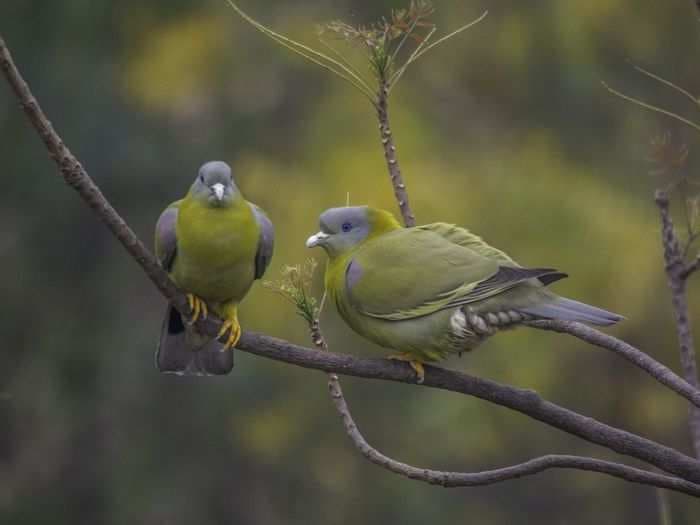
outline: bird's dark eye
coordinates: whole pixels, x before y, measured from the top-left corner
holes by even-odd
[[[199,178],[200,182],[202,183],[206,182],[204,180],[204,176],[201,174],[200,173]]]
[[[341,228],[343,232],[347,232],[351,231],[352,227],[351,223],[347,222],[346,222],[342,224]]]

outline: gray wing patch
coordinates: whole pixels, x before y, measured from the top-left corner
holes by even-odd
[[[471,293],[478,295],[505,286],[509,286],[518,284],[526,280],[534,278],[538,279],[543,285],[547,285],[558,280],[568,277],[568,275],[551,268],[539,268],[531,269],[519,267],[515,267],[501,266],[496,274],[478,284]]]
[[[274,246],[274,228],[270,220],[262,209],[253,203],[249,203],[260,229],[260,235],[255,260],[255,279],[260,279],[264,274],[270,263],[273,254]]]
[[[176,225],[178,214],[178,208],[174,206],[170,206],[164,211],[159,218],[156,225],[156,236],[155,240],[156,252],[161,264],[166,271],[171,271],[177,251],[177,246]]]
[[[553,269],[547,268],[539,268],[531,269],[519,267],[501,266],[496,274],[480,283],[466,295],[448,303],[448,307],[459,306],[487,298],[497,293],[503,292],[531,279],[536,279],[543,285],[547,285],[569,276],[565,273]]]
[[[359,264],[354,258],[349,264],[346,269],[345,280],[346,284],[346,288],[349,292],[359,280],[364,272]]]

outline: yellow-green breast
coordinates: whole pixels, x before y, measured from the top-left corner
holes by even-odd
[[[192,293],[209,302],[241,301],[254,281],[255,259],[260,231],[249,204],[239,195],[229,207],[210,207],[194,199],[186,198],[180,204],[176,227],[178,250],[172,272],[172,276],[177,285],[187,292]]]

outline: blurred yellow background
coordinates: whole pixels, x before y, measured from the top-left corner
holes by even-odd
[[[152,362],[165,303],[137,266],[62,180],[8,88],[0,87],[0,155],[3,181],[0,196],[0,335],[0,522],[5,523],[65,523],[408,524],[441,523],[510,524],[659,523],[654,490],[590,473],[557,471],[483,488],[445,490],[400,478],[369,464],[352,448],[327,396],[324,375],[239,353],[232,375],[218,380],[159,376]],[[665,286],[653,189],[666,183],[649,176],[649,139],[667,131],[690,147],[687,173],[697,171],[696,133],[610,96],[600,82],[694,117],[693,104],[634,71],[633,63],[699,92],[700,22],[692,1],[638,2],[630,0],[436,1],[434,20],[445,33],[489,10],[486,20],[425,56],[409,69],[392,95],[392,125],[401,165],[418,223],[445,221],[464,225],[526,265],[556,267],[572,276],[554,287],[556,292],[623,314],[628,320],[609,330],[677,370],[678,357],[669,296]],[[397,210],[387,176],[372,107],[345,83],[284,50],[246,24],[223,0],[138,2],[5,0],[0,6],[0,31],[55,126],[115,207],[149,246],[159,212],[185,193],[203,161],[227,160],[245,196],[265,209],[276,226],[276,253],[266,278],[278,279],[280,267],[323,255],[303,248],[323,209],[350,201]],[[616,456],[519,415],[471,398],[403,385],[344,378],[346,395],[368,440],[386,453],[417,466],[466,471],[494,468],[550,452]],[[548,399],[609,423],[689,451],[687,404],[620,359],[568,337],[522,329],[493,338],[475,352],[447,364],[481,376],[537,390]],[[401,2],[354,0],[241,2],[242,9],[276,30],[315,46],[316,24],[335,19],[362,25],[405,5]],[[287,303],[258,284],[242,307],[243,327],[308,345],[306,326]],[[333,351],[379,355],[328,310],[322,315],[326,334]],[[700,505],[687,496],[670,495],[674,525],[698,523]],[[694,325],[700,326],[698,283],[690,283]]]

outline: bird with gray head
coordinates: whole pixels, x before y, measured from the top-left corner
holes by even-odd
[[[365,206],[328,209],[320,217],[320,231],[307,240],[306,247],[322,246],[329,258],[325,275],[326,289],[342,317],[355,332],[376,343],[399,353],[389,357],[409,362],[421,383],[424,376],[423,363],[443,359],[451,354],[471,350],[499,330],[515,326],[527,320],[546,319],[577,321],[598,325],[610,325],[624,319],[617,314],[553,294],[546,286],[568,275],[550,268],[524,268],[503,252],[489,245],[468,230],[447,223],[435,223],[403,229],[390,212]]]
[[[162,265],[179,288],[186,292],[192,313],[191,319],[185,320],[172,305],[168,305],[156,357],[157,367],[163,372],[185,375],[219,375],[229,373],[233,366],[233,348],[240,337],[241,329],[238,320],[238,306],[248,292],[255,280],[261,278],[269,264],[273,253],[274,233],[272,224],[262,209],[246,200],[236,185],[229,166],[222,161],[213,161],[202,165],[186,197],[169,205],[161,215],[156,225],[155,250]],[[193,324],[200,318],[207,317],[209,310],[218,315],[224,322],[216,339],[197,332]]]

